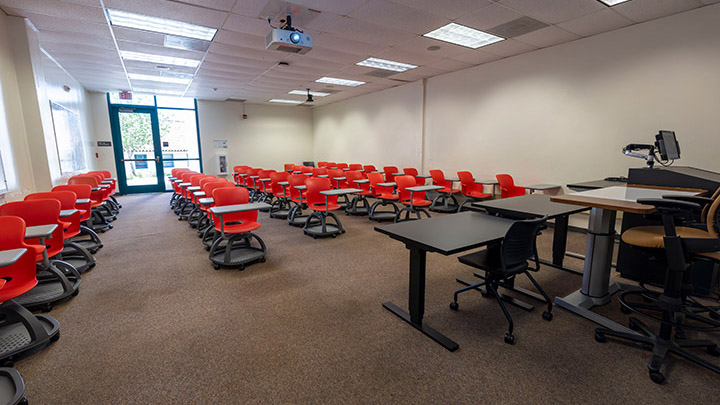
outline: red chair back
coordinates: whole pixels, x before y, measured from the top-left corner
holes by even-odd
[[[355,183],[354,180],[360,180],[364,179],[363,174],[359,171],[352,170],[345,172],[345,174],[347,187],[352,188],[357,188],[361,189],[363,194],[367,195],[369,191],[370,184],[366,182],[367,183]]]
[[[328,169],[324,168],[312,168],[311,172],[313,177],[316,177],[320,175],[328,175]]]
[[[61,203],[56,199],[39,199],[35,200],[21,201],[10,202],[0,206],[0,216],[17,216],[21,218],[25,221],[26,226],[32,226],[58,224],[58,226],[49,238],[44,239],[47,248],[48,256],[51,257],[56,255],[62,251],[64,247],[64,234],[63,225],[59,219],[61,208]],[[36,245],[41,245],[38,239],[28,239],[25,243]],[[42,256],[38,255],[36,260],[42,260]]]
[[[285,172],[289,172],[294,171],[294,164],[290,163],[286,163],[285,165],[284,163],[284,170]]]
[[[501,192],[501,198],[508,198],[520,196],[525,195],[525,190],[523,187],[515,186],[513,178],[507,174],[498,174],[496,176]]]
[[[289,173],[287,172],[277,172],[275,173],[271,173],[270,177],[271,179],[271,184],[272,194],[277,197],[283,197],[283,187],[277,183],[280,182],[284,182],[288,181]],[[287,190],[287,185],[285,189]]]
[[[300,202],[301,197],[305,194],[300,190],[296,189],[295,186],[305,185],[305,182],[309,177],[303,174],[294,174],[287,177],[289,183],[288,187],[291,199],[296,202]]]
[[[421,186],[425,184],[425,178],[419,177],[419,173],[417,169],[413,168],[404,168],[403,171],[406,175],[412,175],[415,180],[417,186]]]
[[[364,165],[363,167],[366,174],[372,172],[377,171],[377,170],[374,165]]]
[[[213,190],[214,205],[217,207],[230,205],[245,204],[249,202],[249,193],[247,189],[238,187],[223,187]],[[258,210],[253,211],[237,212],[223,215],[222,218],[225,224],[232,222],[257,222]]]
[[[473,175],[468,171],[458,171],[457,174],[461,184],[461,190],[462,194],[466,194],[476,188]]]
[[[338,178],[347,177],[345,176],[345,172],[341,169],[332,169],[327,171],[332,184],[333,188],[337,187],[340,188],[346,188],[347,184],[346,180],[343,180],[337,181],[333,179]]]
[[[53,191],[51,192],[33,193],[25,196],[24,200],[55,199],[61,203],[61,210],[68,210],[75,209],[75,203],[77,199],[77,195],[71,191]],[[81,214],[79,209],[78,211],[69,217],[61,218],[61,222],[68,224],[64,232],[64,238],[70,238],[79,234],[81,229]]]
[[[363,168],[361,164],[349,164],[348,168],[351,170],[359,171],[363,170]]]
[[[349,165],[346,163],[337,163],[336,167],[341,170],[344,169],[349,168]]]
[[[416,186],[416,182],[414,177],[410,175],[404,175],[400,176],[396,176],[395,180],[397,187],[399,198],[401,202],[409,202],[411,198],[411,194],[413,201],[418,201],[425,200],[425,192],[415,192],[411,193],[407,188]]]
[[[36,272],[36,260],[33,248],[25,242],[25,235],[26,225],[22,218],[15,216],[0,216],[0,246],[0,250],[6,250],[22,248],[29,249],[13,265],[0,267],[0,277],[6,280],[5,284],[0,290],[0,302],[5,302],[23,294],[37,285]]]
[[[377,184],[385,182],[382,173],[368,173],[367,177],[370,182],[370,187],[372,188],[372,192],[374,196],[378,197],[382,194],[392,194],[394,188],[387,186],[380,186]]]
[[[326,200],[326,196],[320,193],[321,191],[332,190],[332,185],[330,179],[326,178],[309,178],[304,182],[307,187],[307,200],[308,206],[319,204],[325,204]],[[327,196],[328,205],[337,204],[337,196]]]
[[[91,201],[92,187],[86,184],[70,184],[66,185],[59,185],[54,187],[51,191],[69,191],[75,193],[76,197],[76,200],[87,199]],[[84,204],[79,204],[75,202],[74,208],[80,210],[80,217],[81,222],[90,219],[91,215],[91,202]]]
[[[383,169],[385,176],[387,182],[394,182],[395,177],[394,175],[395,173],[399,173],[399,169],[397,167],[393,166],[384,166]]]

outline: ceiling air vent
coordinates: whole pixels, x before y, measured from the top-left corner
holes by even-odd
[[[535,31],[548,25],[542,22],[526,16],[512,21],[508,22],[487,30],[486,31],[492,34],[505,38],[512,38]]]
[[[381,69],[377,69],[369,72],[365,73],[365,75],[381,78],[386,78],[395,74],[400,73],[396,71],[392,71]]]

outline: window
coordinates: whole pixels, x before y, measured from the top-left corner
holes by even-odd
[[[79,115],[59,104],[51,101],[50,104],[57,151],[61,174],[69,174],[86,170],[86,163],[84,149],[81,134],[81,127]]]
[[[148,169],[148,163],[149,162],[140,160],[141,161],[135,161],[135,168],[138,169]],[[147,154],[135,154],[133,159],[147,159]]]
[[[173,159],[173,154],[164,154],[162,155],[163,159],[163,167],[166,168],[174,168],[175,165],[173,164],[176,163],[172,160],[170,159]]]
[[[140,94],[132,93],[132,99],[130,100],[121,99],[118,92],[109,93],[109,95],[111,104],[139,105],[148,106],[154,106],[155,104],[154,95]]]

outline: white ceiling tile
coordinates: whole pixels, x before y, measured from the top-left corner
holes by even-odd
[[[241,68],[253,68],[259,70],[264,70],[274,66],[277,62],[269,60],[261,60],[250,58],[238,57],[218,54],[208,53],[203,64],[204,67],[206,63],[218,63]]]
[[[184,3],[192,4],[194,5],[221,11],[230,11],[238,0],[180,0]],[[243,3],[247,2],[247,0],[243,0],[238,3]],[[90,1],[98,1],[96,0],[87,0]]]
[[[156,67],[161,64],[155,63],[143,62],[137,61],[125,60],[124,63],[128,72],[133,72],[138,73],[147,71],[153,74],[158,74],[162,71]],[[186,67],[172,66],[168,71],[171,73],[179,73],[193,75],[197,69]],[[170,67],[165,65],[161,66]]]
[[[455,20],[465,15],[473,13],[494,3],[488,0],[457,0],[449,1],[427,0],[390,0],[396,3],[401,4],[450,19]]]
[[[293,22],[293,25],[297,28],[305,31],[310,30],[321,32],[340,21],[343,17],[343,16],[327,12],[323,12],[319,13],[313,13],[308,17],[312,17],[298,20],[297,23]]]
[[[448,72],[449,71],[423,66],[421,67],[404,72],[402,72],[392,76],[392,79],[410,81],[414,81],[429,77],[440,75]]]
[[[502,56],[489,53],[478,50],[472,50],[467,52],[453,57],[452,60],[457,60],[463,62],[471,63],[475,65],[480,64],[486,63],[504,58]]]
[[[47,31],[70,32],[79,33],[89,35],[97,35],[106,38],[109,33],[109,28],[106,22],[98,23],[84,21],[73,18],[65,18],[61,17],[44,15],[40,14],[26,13],[25,17],[29,19],[32,24],[38,29]]]
[[[492,53],[505,57],[512,56],[531,51],[537,49],[537,47],[519,42],[512,39],[509,39],[491,44],[482,48],[483,52]]]
[[[426,56],[431,59],[441,58],[448,58],[458,54],[467,52],[469,48],[430,38],[419,36],[401,44],[394,48],[400,48],[413,53]],[[430,47],[434,48],[439,47],[439,49],[433,50],[429,50]]]
[[[581,37],[580,36],[557,27],[551,25],[535,31],[522,35],[513,38],[514,40],[540,48],[547,47],[575,40]]]
[[[436,15],[429,14],[419,10],[387,1],[375,0],[370,0],[357,10],[349,14],[350,17],[366,21],[372,22],[385,27],[392,27],[392,30],[413,33],[419,35],[426,33],[452,22],[450,20]]]
[[[305,7],[323,12],[329,12],[343,16],[348,14],[362,6],[367,0],[340,0],[342,1],[334,0],[292,0],[291,3],[300,5]]]
[[[699,0],[633,0],[613,7],[615,11],[636,22],[641,22],[659,18],[678,13],[699,7],[703,5]]]
[[[706,5],[714,4],[716,3],[720,3],[720,0],[701,0],[702,3]]]
[[[292,66],[297,65],[305,67],[320,69],[327,71],[331,71],[339,69],[346,66],[348,64],[338,63],[338,62],[314,58],[310,52],[309,54],[305,55],[300,55],[290,54],[287,58],[283,59],[288,62]]]
[[[328,49],[318,48],[312,50],[308,55],[315,59],[319,59],[333,62],[337,63],[348,64],[353,64],[367,58],[368,54],[354,54],[332,50]],[[307,55],[298,55],[298,57],[302,57]]]
[[[248,47],[225,44],[217,42],[213,42],[209,49],[209,53],[213,53],[231,56],[251,58],[261,60],[272,60],[276,62],[282,60],[284,60],[286,55],[293,56],[296,55],[287,54],[277,51],[269,51],[265,50],[264,45],[261,47]]]
[[[0,6],[9,15],[24,16],[29,13],[60,17],[65,18],[96,23],[102,23],[106,21],[105,16],[98,2],[97,7],[91,7],[83,5],[64,2],[60,0],[0,0]]]
[[[456,60],[448,59],[442,59],[442,60],[426,65],[428,67],[434,68],[446,71],[455,71],[465,69],[473,66],[476,64]]]
[[[266,9],[270,0],[240,0],[242,1],[237,1],[235,5],[232,9],[232,13],[244,15],[254,17],[262,17],[266,18],[268,16],[262,14]],[[204,0],[197,0],[202,1]]]
[[[120,50],[124,50],[158,55],[178,57],[198,60],[202,59],[204,53],[195,51],[191,51],[152,45],[142,43],[118,40],[117,43]]]
[[[391,30],[377,24],[350,18],[344,18],[338,23],[328,28],[327,32],[333,33],[343,37],[364,42],[386,46],[394,46],[412,39],[415,35],[408,33],[402,33]]]
[[[523,15],[499,4],[493,4],[493,5],[486,7],[475,13],[467,15],[458,19],[455,21],[459,24],[471,27],[480,30],[486,30],[517,19],[523,17]]]
[[[218,43],[252,48],[261,50],[265,50],[265,37],[262,36],[230,31],[223,29],[217,33],[213,43]]]
[[[268,23],[265,19],[233,14],[231,14],[221,28],[227,30],[264,37],[271,29]]]
[[[216,28],[220,28],[229,13],[176,2],[166,1],[128,0],[104,0],[105,6],[110,9],[116,9],[146,15],[186,22],[199,25]]]
[[[553,24],[579,17],[607,7],[604,4],[596,0],[544,0],[540,1],[534,0],[499,0],[500,3],[518,12],[544,22]]]
[[[612,8],[608,8],[574,19],[560,23],[558,27],[574,33],[581,36],[589,36],[621,28],[633,24],[633,21],[616,12]]]
[[[100,37],[96,35],[87,35],[78,33],[58,32],[39,30],[38,34],[38,38],[42,45],[47,42],[55,42],[68,45],[81,44],[96,46],[106,49],[115,49],[115,46],[109,34],[105,37]]]
[[[206,70],[210,70],[222,72],[227,72],[231,74],[246,74],[259,75],[270,67],[264,68],[257,68],[248,66],[232,65],[214,62],[206,61],[201,65],[200,72],[205,72]]]
[[[401,46],[398,47],[391,48],[373,55],[379,58],[400,62],[413,64],[416,65],[426,65],[430,63],[437,62],[443,58],[439,55],[429,51],[425,51],[424,53],[416,53],[407,51]]]
[[[313,37],[313,47],[318,49],[322,48],[355,54],[366,54],[370,55],[387,48],[381,45],[373,44],[352,40],[328,33],[322,33]]]

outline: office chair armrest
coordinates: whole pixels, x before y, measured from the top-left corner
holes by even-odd
[[[638,204],[652,205],[660,212],[670,214],[682,213],[690,211],[696,211],[701,209],[700,205],[695,203],[682,201],[671,199],[660,199],[649,198],[645,199],[637,199]]]
[[[720,251],[720,239],[714,238],[681,238],[684,245],[684,250],[688,253],[705,253],[716,252]]]

